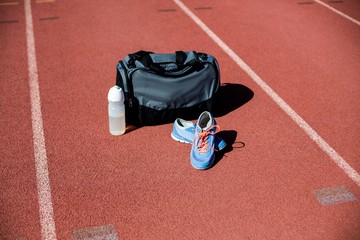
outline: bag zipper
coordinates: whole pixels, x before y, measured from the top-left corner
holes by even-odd
[[[129,78],[127,73],[125,65],[123,61],[120,61],[120,64],[121,66],[124,70],[125,80],[127,84],[127,89],[129,98],[128,101],[128,107],[131,108],[133,107],[133,99],[132,101],[133,95],[133,88],[132,83]]]

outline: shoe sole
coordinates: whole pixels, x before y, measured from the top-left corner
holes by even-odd
[[[193,144],[192,143],[181,139],[176,137],[176,136],[173,135],[173,133],[171,133],[171,137],[176,141],[183,143],[189,144]]]

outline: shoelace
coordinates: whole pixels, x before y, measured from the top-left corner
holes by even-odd
[[[207,152],[207,148],[213,149],[213,150],[217,151],[217,150],[210,146],[209,146],[207,141],[209,136],[209,135],[213,135],[220,131],[220,127],[217,125],[213,125],[213,126],[206,130],[203,130],[202,128],[201,132],[198,132],[199,134],[194,140],[193,144],[195,145],[196,144],[196,140],[199,139],[199,141],[196,147],[197,147],[200,153],[205,153]],[[214,129],[215,127],[215,131],[213,132],[210,130]]]

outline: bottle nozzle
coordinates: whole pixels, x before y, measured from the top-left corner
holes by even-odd
[[[125,101],[124,100],[124,95],[121,87],[120,87],[116,85],[111,88],[110,89],[108,93],[108,101],[115,102]]]

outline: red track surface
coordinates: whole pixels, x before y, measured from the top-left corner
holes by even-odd
[[[171,0],[97,1],[58,1],[51,3],[32,3],[32,10],[44,132],[57,239],[73,239],[74,231],[112,224],[119,239],[360,239],[360,205],[358,200],[325,206],[319,203],[314,194],[319,189],[343,186],[359,200],[360,189],[308,135],[247,75]],[[305,2],[290,0],[245,1],[183,0],[185,4],[237,54],[332,147],[359,173],[360,169],[360,113],[359,109],[360,91],[360,27],[318,4],[298,4]],[[234,84],[225,88],[222,110],[217,115],[217,120],[223,131],[221,135],[231,146],[225,154],[219,154],[215,165],[207,171],[199,171],[192,168],[189,161],[190,147],[173,141],[170,136],[172,124],[139,128],[120,137],[112,137],[108,131],[107,106],[107,91],[115,82],[115,64],[127,54],[142,49],[161,52],[173,52],[177,50],[195,50],[210,53],[218,59],[221,69],[222,83]],[[41,232],[31,117],[24,3],[19,0],[18,5],[0,6],[0,125],[0,239],[42,239]],[[360,3],[355,0],[329,4],[355,19],[360,21]]]

